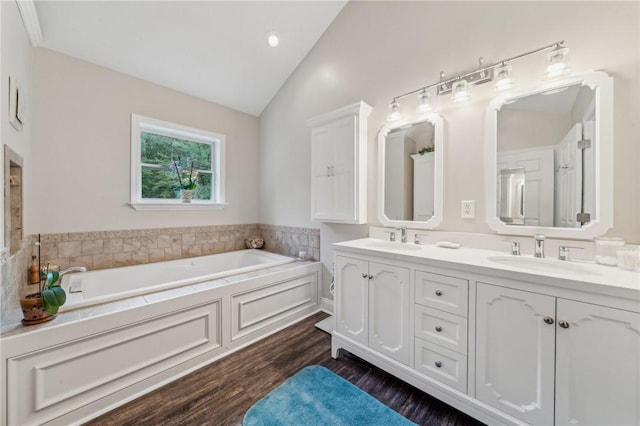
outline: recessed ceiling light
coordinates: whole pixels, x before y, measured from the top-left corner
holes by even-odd
[[[269,46],[274,47],[278,46],[279,42],[279,36],[273,31],[271,31],[267,33],[266,37],[266,41]]]

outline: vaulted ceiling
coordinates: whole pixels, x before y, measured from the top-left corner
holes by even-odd
[[[83,1],[51,1],[42,0],[34,2],[42,34],[41,46],[256,116],[260,114],[345,5],[346,1]],[[280,37],[280,45],[273,49],[266,42],[266,35],[274,30]]]

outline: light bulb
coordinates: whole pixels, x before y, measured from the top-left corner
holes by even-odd
[[[464,80],[459,80],[453,83],[452,88],[452,92],[453,102],[459,103],[466,102],[470,100],[470,96],[468,92],[468,85],[467,81],[463,79]]]
[[[512,66],[503,63],[500,67],[496,68],[494,72],[494,77],[496,81],[495,85],[495,89],[499,91],[505,91],[510,89],[514,87],[514,82],[512,76]]]
[[[279,36],[274,32],[272,31],[266,34],[266,41],[269,46],[271,47],[275,47],[279,45]]]
[[[434,109],[433,108],[430,101],[431,101],[431,95],[425,90],[427,89],[423,89],[418,96],[418,105],[416,111],[419,113],[426,113],[430,112]]]
[[[569,69],[567,64],[569,57],[569,49],[566,47],[560,47],[560,45],[556,45],[556,47],[547,54],[547,67],[543,77],[550,79],[563,75],[567,73]]]
[[[397,121],[401,119],[401,114],[399,110],[399,103],[394,99],[392,103],[389,106],[389,113],[387,119],[387,121]]]

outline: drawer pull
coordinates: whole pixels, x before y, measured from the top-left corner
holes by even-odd
[[[436,290],[435,292],[436,296],[442,296],[443,294],[444,293],[440,290]]]
[[[554,323],[554,319],[553,318],[549,316],[545,316],[543,319],[543,321],[547,324],[552,324]]]
[[[438,332],[442,332],[442,327],[439,325],[435,327],[435,330]]]
[[[436,360],[435,365],[437,368],[441,368],[442,367],[442,363],[441,361],[437,361]]]

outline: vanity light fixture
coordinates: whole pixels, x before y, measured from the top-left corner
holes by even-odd
[[[496,81],[495,86],[496,90],[500,91],[504,91],[509,90],[514,87],[514,82],[512,76],[512,66],[508,65],[503,62],[500,67],[496,68],[494,72],[494,77]]]
[[[550,79],[558,77],[563,75],[567,73],[569,69],[567,64],[569,57],[569,49],[566,47],[562,47],[559,42],[547,55],[547,67],[544,74],[545,78]]]
[[[401,120],[402,116],[399,110],[399,104],[395,98],[389,106],[389,112],[387,120],[390,122]]]
[[[425,89],[423,89],[418,96],[418,105],[416,109],[417,113],[427,113],[433,111],[433,107],[431,104],[431,94]]]
[[[462,79],[457,81],[453,83],[452,88],[452,96],[453,102],[458,103],[468,102],[471,98],[468,92],[468,84],[466,80]]]
[[[470,100],[469,88],[495,80],[496,89],[501,91],[510,89],[514,87],[514,82],[512,76],[512,62],[543,51],[549,51],[547,55],[547,68],[544,74],[544,78],[549,79],[566,74],[569,70],[567,64],[569,49],[564,46],[564,40],[509,58],[504,59],[490,65],[485,65],[482,57],[479,58],[479,66],[475,70],[446,79],[444,73],[440,72],[440,81],[403,94],[395,97],[389,105],[388,121],[396,121],[401,119],[398,100],[408,96],[418,94],[418,105],[416,109],[417,113],[428,112],[433,108],[429,91],[434,89],[436,96],[452,94],[453,102],[464,102]]]

